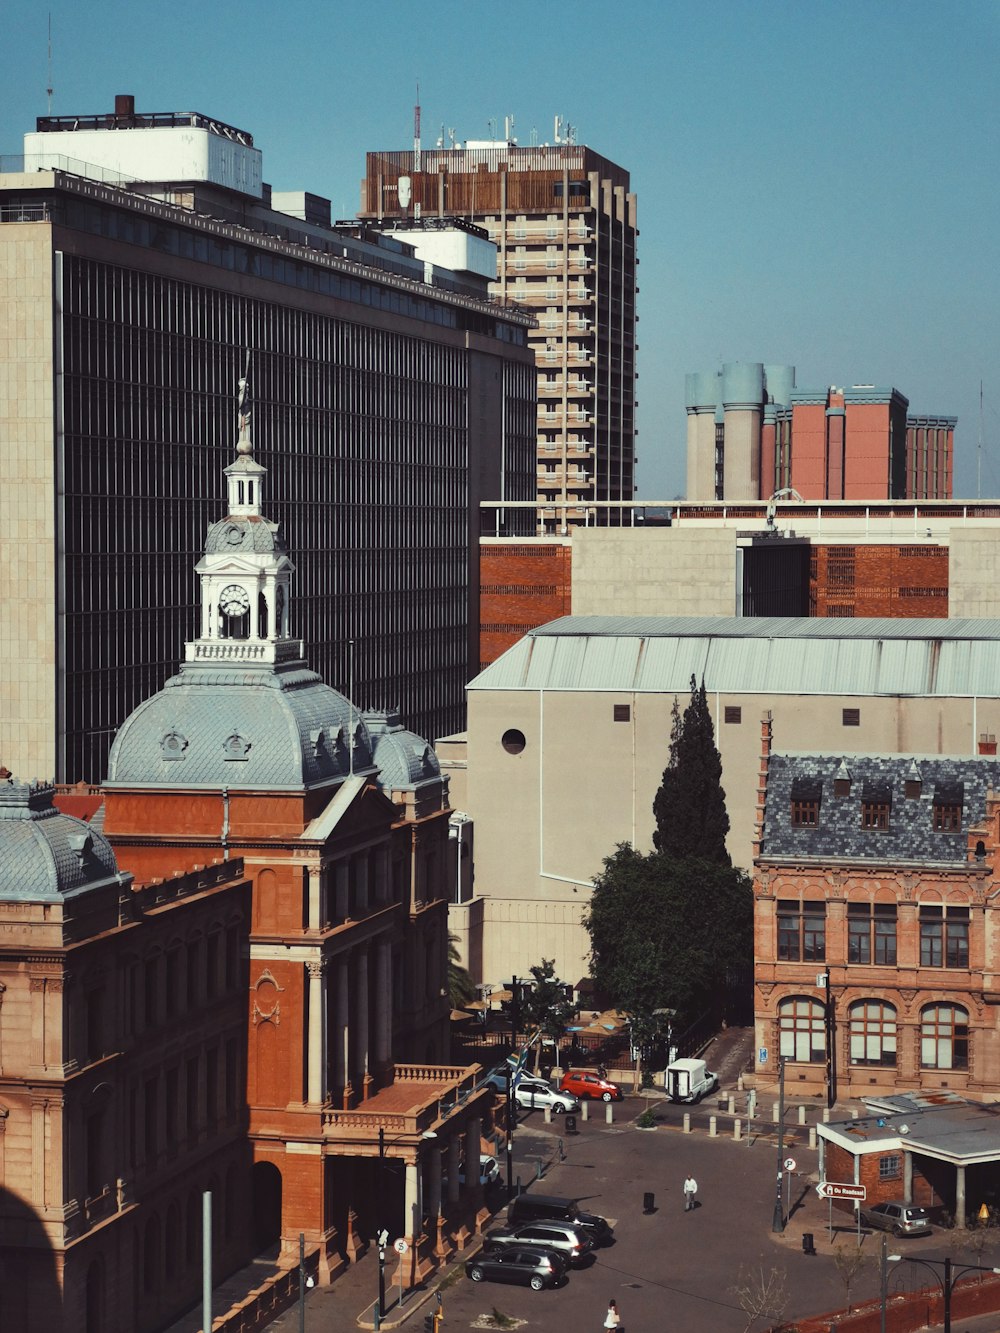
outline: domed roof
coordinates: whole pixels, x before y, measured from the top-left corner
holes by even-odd
[[[441,780],[440,761],[429,742],[403,727],[398,712],[394,710],[381,711],[366,711],[364,717],[374,744],[374,760],[378,770],[379,785],[389,791],[415,787],[429,781]]]
[[[53,804],[54,788],[43,784],[29,784],[8,779],[0,782],[0,901],[54,901],[119,878],[117,862],[110,844],[84,821],[61,813]]]
[[[302,789],[373,769],[372,742],[360,712],[298,659],[279,666],[189,662],[160,692],[138,706],[119,730],[110,752],[107,785],[194,786],[215,788]],[[355,753],[351,763],[351,736]]]
[[[287,554],[287,549],[279,531],[279,525],[255,515],[245,516],[230,515],[209,526],[204,549],[206,555],[229,553],[233,554],[240,553]]]

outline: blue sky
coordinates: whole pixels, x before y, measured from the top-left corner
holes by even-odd
[[[200,110],[251,131],[264,153],[264,177],[277,189],[305,188],[332,198],[336,217],[355,214],[366,149],[410,147],[416,84],[419,79],[425,145],[452,127],[460,140],[485,137],[510,114],[521,143],[550,141],[556,113],[577,127],[578,139],[630,170],[639,208],[639,486],[641,498],[670,498],[684,491],[684,373],[737,359],[796,364],[799,388],[863,382],[897,386],[917,411],[958,414],[956,496],[976,496],[980,380],[984,392],[982,494],[1000,497],[1000,98],[1000,5],[993,0],[746,3],[524,3],[338,4],[122,0],[52,1],[54,114],[108,112],[116,92],[133,92],[141,111]],[[6,9],[0,153],[19,153],[22,135],[47,108],[47,8],[15,0]]]

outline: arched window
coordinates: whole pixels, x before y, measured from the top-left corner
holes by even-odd
[[[852,1004],[849,1009],[850,1025],[850,1064],[893,1068],[896,1064],[897,1040],[896,1009],[891,1005],[871,1000],[863,1000]]]
[[[808,997],[791,997],[780,1002],[778,1007],[780,1046],[780,1057],[797,1062],[824,1063],[826,1056],[825,1020],[823,1004]]]
[[[928,1069],[959,1070],[968,1068],[969,1041],[968,1030],[968,1012],[959,1006],[951,1005],[928,1005],[921,1012],[921,1066]]]

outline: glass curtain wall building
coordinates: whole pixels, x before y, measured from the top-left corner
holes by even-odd
[[[463,727],[465,683],[478,669],[478,510],[481,499],[534,497],[535,370],[527,339],[531,316],[492,301],[445,290],[346,257],[346,248],[309,239],[299,243],[210,218],[69,172],[0,173],[0,297],[9,312],[0,407],[9,429],[0,465],[0,594],[10,611],[0,638],[0,760],[16,773],[100,782],[116,727],[176,669],[178,645],[196,633],[192,570],[208,527],[225,505],[217,480],[236,438],[236,385],[249,363],[254,439],[269,472],[271,505],[296,563],[293,631],[324,680],[370,707],[398,706],[420,734],[437,737]]]

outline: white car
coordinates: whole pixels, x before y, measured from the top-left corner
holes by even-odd
[[[500,1169],[496,1158],[487,1154],[480,1154],[480,1167],[479,1184],[485,1188],[500,1182]],[[467,1180],[464,1161],[459,1167],[459,1183],[464,1186]],[[445,1177],[443,1183],[447,1183]]]
[[[574,1112],[580,1111],[580,1103],[576,1097],[563,1091],[553,1090],[549,1084],[539,1079],[523,1077],[517,1084],[514,1090],[514,1097],[519,1107],[526,1109],[550,1109],[553,1113]]]

